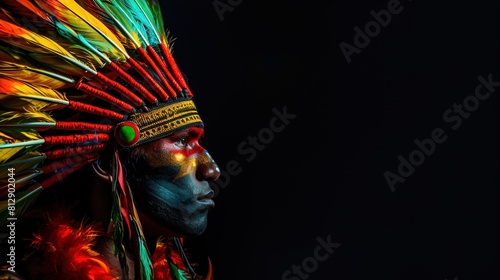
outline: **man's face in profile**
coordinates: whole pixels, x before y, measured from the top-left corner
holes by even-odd
[[[192,126],[165,137],[137,147],[131,153],[127,166],[127,177],[132,189],[134,197],[146,235],[171,234],[182,236],[200,235],[206,230],[208,211],[214,207],[214,203],[212,199],[214,193],[209,186],[209,182],[217,179],[220,173],[219,168],[205,149],[200,145],[199,141],[205,131],[199,127]]]

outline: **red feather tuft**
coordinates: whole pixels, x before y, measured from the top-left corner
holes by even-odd
[[[35,235],[32,246],[40,252],[43,256],[37,266],[42,271],[38,272],[43,275],[44,279],[64,279],[115,280],[118,278],[113,275],[112,271],[104,257],[92,249],[101,233],[91,225],[76,224],[69,219],[65,214],[61,213],[56,217],[49,218],[49,223],[40,233]]]
[[[170,254],[169,256],[172,261],[179,269],[183,271],[187,271],[187,268],[186,268],[181,256],[179,252],[174,245],[172,239],[170,242],[170,247],[169,245],[170,251],[169,249]],[[180,238],[181,243],[182,242],[182,238]]]
[[[161,238],[157,242],[155,251],[151,259],[153,264],[154,275],[154,279],[157,280],[171,280],[173,279],[171,275],[170,267],[167,259],[166,258],[167,245],[166,245]]]

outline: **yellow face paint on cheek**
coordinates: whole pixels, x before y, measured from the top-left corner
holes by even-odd
[[[184,176],[193,172],[194,172],[196,165],[196,160],[195,158],[191,158],[184,161],[183,162],[180,166],[181,167],[177,176],[173,179],[176,180]]]
[[[191,173],[195,171],[196,165],[196,158],[189,158],[181,153],[154,153],[154,152],[145,158],[152,169],[170,167],[175,170],[175,169],[180,168],[178,173],[174,178],[174,181],[186,175]]]

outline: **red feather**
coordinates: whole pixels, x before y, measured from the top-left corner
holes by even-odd
[[[92,249],[101,233],[91,225],[76,224],[70,220],[65,213],[69,211],[61,211],[58,215],[49,219],[49,223],[40,233],[35,235],[32,246],[44,255],[35,267],[41,271],[32,271],[32,273],[39,275],[43,275],[44,279],[89,279],[116,280],[117,278],[113,273],[105,258],[101,255]]]
[[[155,280],[173,280],[177,279],[173,277],[169,262],[172,262],[178,268],[183,271],[188,275],[186,267],[181,257],[179,252],[174,245],[172,236],[167,238],[162,238],[158,239],[155,251],[152,257],[153,268],[154,270]]]
[[[171,275],[170,267],[167,259],[166,258],[167,245],[166,245],[161,238],[157,242],[155,251],[151,259],[153,264],[154,275],[154,279],[157,280],[171,280],[173,279]]]

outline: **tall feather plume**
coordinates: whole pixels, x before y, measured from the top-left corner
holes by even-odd
[[[188,89],[187,84],[172,55],[171,50],[171,44],[169,41],[168,34],[165,30],[160,9],[159,4],[156,0],[126,0],[126,2],[135,2],[130,6],[134,6],[138,7],[137,16],[137,20],[146,19],[141,21],[147,28],[155,38],[154,39],[150,38],[152,44],[157,44],[172,70],[175,80],[179,82],[181,88]],[[148,50],[153,56],[153,48]],[[161,61],[157,58],[159,64],[165,66]],[[189,90],[188,94],[192,96],[192,94]]]
[[[61,35],[78,45],[77,46],[90,52],[101,60],[105,62],[106,66],[112,70],[116,72],[122,78],[139,91],[139,93],[146,97],[150,97],[149,100],[153,103],[152,99],[154,98],[151,93],[126,72],[109,57],[99,49],[101,47],[95,45],[96,40],[88,41],[84,36],[73,29],[69,26],[53,18],[56,28]],[[105,41],[99,43],[103,45],[109,44]]]
[[[99,8],[102,12],[99,14],[103,14],[107,17],[106,20],[111,22],[112,20],[115,33],[120,34],[121,41],[130,42],[133,50],[142,47],[141,39],[139,34],[140,30],[136,26],[130,19],[122,6],[119,2],[112,0],[94,0],[94,2]]]
[[[144,102],[128,89],[122,85],[110,79],[98,72],[93,64],[88,64],[84,63],[55,41],[49,38],[6,21],[0,20],[0,39],[8,43],[29,53],[29,57],[34,59],[38,62],[47,67],[52,68],[60,72],[81,77],[86,77],[90,76],[95,78],[108,86],[111,86],[137,106]]]
[[[163,17],[161,8],[158,0],[140,0],[140,6],[149,8],[144,10],[146,10],[146,15],[155,28],[152,28],[157,31],[158,43],[163,43],[168,45],[168,32],[164,25]]]
[[[55,41],[84,63],[88,65],[94,65],[99,68],[104,67],[104,62],[98,57],[87,49],[66,40],[58,35],[54,22],[52,17],[29,0],[8,0],[6,5],[9,9],[9,13],[13,15],[8,21],[48,37]],[[25,19],[31,19],[29,21]]]
[[[125,62],[127,58],[126,50],[119,40],[103,23],[73,0],[34,0],[42,9],[80,34],[95,47],[105,54],[115,62]]]
[[[49,38],[4,20],[0,20],[0,40],[10,44],[15,47],[28,52],[29,56],[42,64],[55,69],[61,72],[77,76],[85,76],[86,72],[97,74],[94,65],[88,65],[80,61],[64,48],[53,40]]]
[[[15,176],[16,184],[22,183],[26,179],[33,178],[33,174],[32,170],[45,159],[42,154],[34,151],[40,146],[38,142],[42,137],[38,132],[32,129],[24,127],[13,129],[0,128],[0,170],[3,170],[0,174],[0,180],[2,183],[0,190],[5,196],[9,186],[8,181],[11,176]],[[23,189],[19,186],[16,186],[16,194],[15,201],[8,200],[0,201],[0,222],[2,226],[6,223],[8,217],[19,217],[32,205],[42,188],[38,185],[32,186],[27,189]],[[2,113],[2,117],[9,117],[5,122],[18,122],[15,117],[23,113],[10,112],[6,113]],[[6,78],[5,80],[0,79],[0,88],[4,86],[8,86],[10,80],[15,81],[15,80]],[[3,106],[12,105],[3,99]],[[39,116],[44,115],[43,113],[35,113]],[[22,145],[27,142],[33,145]],[[2,94],[6,90],[0,89]],[[11,211],[13,206],[16,211]],[[14,106],[19,105],[15,102]],[[11,174],[15,172],[15,175]]]
[[[119,1],[113,0],[107,1],[99,0],[95,0],[95,5],[91,4],[86,1],[82,2],[87,5],[91,5],[92,9],[99,9],[102,11],[98,14],[105,14],[104,19],[105,21],[113,20],[115,33],[124,35],[120,38],[125,38],[127,41],[132,43],[133,47],[132,51],[138,52],[138,53],[154,71],[167,89],[168,93],[160,86],[156,82],[148,73],[139,69],[135,69],[141,72],[146,81],[151,85],[162,100],[166,100],[170,96],[175,97],[176,93],[171,88],[171,86],[152,59],[142,48],[142,46],[146,47],[148,45],[147,40],[147,33],[150,32],[144,26],[144,25],[137,21],[130,10],[135,7],[127,6],[126,1]]]
[[[113,17],[113,13],[111,13],[107,10],[104,10],[101,6],[97,4],[97,1],[93,0],[76,0],[79,4],[103,22],[104,25],[112,32],[113,32],[118,39],[122,43],[126,50],[132,50],[136,48],[136,46],[134,42],[128,38],[128,36],[121,32],[123,29],[116,27],[116,21]]]
[[[149,20],[146,7],[141,6],[138,1],[134,0],[125,0],[118,2],[115,0],[113,0],[123,7],[123,11],[124,15],[127,19],[133,23],[139,34],[144,48],[150,45],[159,43],[156,36],[157,32],[155,28],[152,28],[153,26],[152,22]]]
[[[123,78],[134,87],[152,104],[156,104],[157,100],[152,94],[139,83],[130,78],[121,68],[109,62],[120,63],[128,62],[132,64],[133,68],[137,70],[155,90],[162,96],[164,91],[141,65],[131,58],[124,46],[113,32],[107,28],[105,24],[73,0],[62,0],[58,1],[54,0],[35,0],[36,3],[56,20],[56,26],[62,34],[74,40],[76,39],[88,49],[102,58]]]
[[[168,44],[167,39],[167,34],[163,25],[163,18],[159,4],[156,0],[127,0],[128,5],[134,8],[135,12],[136,18],[141,21],[144,26],[150,31],[148,34],[152,35],[148,38],[152,45],[156,45],[162,43]]]

